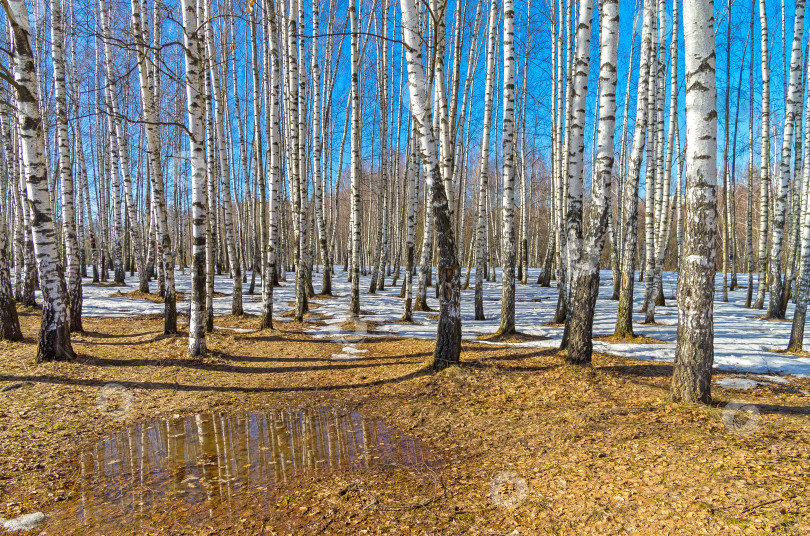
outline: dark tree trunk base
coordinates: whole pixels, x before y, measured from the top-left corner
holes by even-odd
[[[48,313],[44,311],[42,325],[38,338],[38,343],[36,363],[55,361],[73,361],[76,357],[71,345],[71,343],[67,328],[64,324],[59,326],[55,329],[46,329],[48,322]]]
[[[573,365],[587,366],[591,364],[593,347],[592,339],[594,311],[598,294],[600,278],[598,272],[594,274],[584,274],[575,283],[573,301],[578,305],[572,308],[566,328],[568,335],[566,358],[566,362]]]
[[[10,299],[0,307],[0,340],[14,341],[18,341],[23,339],[15,304],[14,299]]]
[[[436,312],[428,306],[425,299],[416,298],[414,306],[414,311],[427,312]]]

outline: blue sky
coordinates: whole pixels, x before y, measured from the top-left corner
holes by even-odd
[[[731,90],[730,121],[734,121],[737,108],[736,97],[739,86],[740,100],[737,140],[737,181],[741,180],[747,163],[749,99],[754,98],[755,152],[758,163],[761,101],[759,6],[755,9],[754,41],[754,91],[749,84],[750,45],[746,48],[752,3],[736,0],[728,7],[725,2],[715,1],[718,102],[718,156],[722,155],[726,127],[724,120],[726,91]],[[522,86],[526,43],[530,43],[526,132],[528,145],[547,158],[549,149],[551,91],[550,4],[542,0],[531,0],[531,24],[528,28],[527,2],[516,2],[517,72],[518,93]],[[214,0],[214,13],[234,14],[236,25],[234,42],[241,110],[248,142],[252,139],[252,82],[246,67],[250,57],[245,0],[236,0],[233,8],[224,0]],[[363,153],[365,158],[375,155],[374,168],[378,165],[379,130],[374,63],[377,52],[375,38],[371,37],[364,56],[362,86],[367,97],[364,101]],[[771,70],[771,104],[776,125],[781,127],[784,101],[780,2],[768,0]],[[478,43],[480,49],[472,90],[469,173],[476,176],[478,167],[474,163],[480,143],[483,111],[486,15],[489,5],[485,0],[482,7],[484,13]],[[618,100],[616,144],[620,142],[624,99],[636,0],[620,0],[620,34],[617,96]],[[389,41],[391,93],[389,118],[397,119],[396,105],[407,106],[407,89],[403,86],[403,99],[399,98],[400,79],[399,2],[390,0]],[[337,164],[349,81],[349,41],[347,37],[343,43],[339,74],[332,97],[332,116],[335,127],[332,140],[334,168]],[[591,70],[586,127],[586,176],[590,172],[598,67],[598,24],[592,28]],[[93,61],[95,41],[92,36],[97,6],[74,4],[80,43],[77,54]],[[137,116],[137,76],[131,54],[122,51],[116,59],[118,73],[129,72],[129,88],[119,81],[119,93],[127,96],[131,116]],[[499,159],[501,118],[500,101],[502,84],[501,41],[502,20],[499,22],[496,106],[491,143],[492,160]],[[478,2],[457,0],[464,13],[464,44],[461,55],[462,90],[467,70],[467,51],[471,44],[472,23]],[[168,42],[180,39],[178,1],[164,0],[163,17],[163,41]],[[92,91],[88,90],[93,74],[92,68],[79,74],[84,77],[81,97],[87,113],[82,128],[86,137],[92,120]],[[129,2],[112,2],[114,33],[119,35],[128,28]],[[183,72],[179,46],[165,48],[166,66],[182,82]],[[683,81],[682,23],[679,59],[679,101],[681,146],[685,135]],[[230,17],[214,17],[215,38],[225,44],[230,43]],[[639,23],[631,86],[630,131],[632,135],[638,65]],[[786,0],[786,42],[792,39],[795,0]],[[359,22],[365,31],[369,20],[372,0],[362,0]],[[448,47],[452,47],[452,35],[456,2],[450,0],[448,22]],[[239,139],[235,116],[236,97],[230,92],[233,141],[236,145]],[[346,15],[345,2],[337,4],[336,31],[342,32]],[[322,33],[326,32],[330,4],[329,0],[320,4]],[[306,35],[311,35],[311,3],[305,0]],[[407,126],[407,111],[401,120],[400,148],[404,150]],[[731,80],[727,82],[726,45],[731,38]],[[311,39],[305,39],[305,73],[309,73]],[[165,99],[163,113],[166,118],[177,112],[173,102]],[[667,0],[667,49],[670,37],[672,2]],[[349,164],[349,148],[347,142],[343,159],[344,171]],[[371,34],[379,33],[379,20],[370,27]],[[175,92],[167,78],[164,84],[166,93]],[[138,126],[130,126],[134,141],[138,139]],[[322,37],[318,43],[323,55],[327,39]],[[84,146],[89,158],[92,147],[88,138]],[[773,158],[781,138],[772,146]],[[732,26],[730,37],[727,25],[730,16]],[[669,111],[669,94],[663,110]],[[234,148],[235,159],[239,159],[239,148]],[[133,154],[141,144],[132,143]],[[241,175],[233,181],[243,182]]]

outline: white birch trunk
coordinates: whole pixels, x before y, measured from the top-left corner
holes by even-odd
[[[0,113],[0,133],[3,137],[3,165],[0,171],[0,340],[17,341],[23,338],[17,313],[15,299],[10,277],[8,239],[9,234],[6,224],[6,216],[14,213],[6,202],[7,198],[7,184],[16,181],[17,171],[12,163],[12,156],[8,150],[10,146],[10,138],[6,124],[6,112],[4,104]],[[17,263],[17,269],[21,270],[21,262]],[[10,203],[15,203],[13,196]]]
[[[713,342],[713,309],[717,230],[716,212],[717,204],[717,139],[714,26],[713,3],[709,0],[685,2],[683,14],[685,53],[687,143],[686,152],[686,214],[684,236],[682,269],[678,283],[678,333],[671,391],[674,401],[710,403],[711,399],[711,377],[714,353]]]
[[[801,77],[802,69],[802,43],[805,1],[797,0],[796,5],[789,81],[785,113],[785,121],[782,140],[782,150],[780,162],[781,177],[776,186],[772,223],[769,284],[770,288],[769,305],[765,318],[784,318],[782,307],[782,244],[787,208],[787,198],[790,189],[791,163],[791,153],[797,113],[801,113],[802,91]]]
[[[322,283],[322,295],[332,295],[331,281],[332,273],[331,255],[327,241],[327,235],[322,203],[322,178],[321,174],[323,146],[321,127],[321,86],[319,60],[320,49],[318,40],[319,34],[319,0],[312,0],[313,36],[314,42],[312,48],[312,78],[313,100],[312,112],[313,136],[313,187],[316,227],[323,266]]]
[[[619,13],[619,0],[601,0],[599,4],[600,43],[599,106],[597,149],[593,172],[593,193],[587,221],[589,226],[583,240],[579,238],[582,247],[577,265],[572,265],[572,297],[577,306],[572,308],[568,325],[569,337],[566,359],[571,364],[587,364],[591,362],[593,320],[599,285],[599,265],[610,215],[610,196],[614,157],[614,138],[615,126]],[[581,64],[582,75],[587,78],[586,64]],[[587,58],[587,49],[578,52],[578,63],[581,52]],[[583,11],[588,6],[582,4]]]
[[[138,66],[142,107],[146,121],[147,155],[148,168],[151,175],[151,184],[156,211],[157,228],[159,232],[163,274],[165,281],[164,308],[164,334],[177,334],[176,299],[174,277],[174,260],[171,242],[171,230],[168,224],[160,143],[158,128],[158,117],[155,100],[155,77],[150,74],[150,65],[147,58],[147,47],[140,8],[137,0],[132,0],[132,26],[138,54]]]
[[[769,63],[767,14],[765,0],[759,0],[761,35],[762,108],[761,160],[759,181],[760,185],[760,217],[758,255],[758,283],[756,300],[753,307],[757,309],[763,308],[767,284],[766,275],[768,258],[767,257],[767,244],[769,224],[769,212],[770,204],[769,199],[770,179],[769,175],[770,155],[770,68]]]
[[[621,196],[623,204],[620,239],[624,248],[621,258],[621,287],[614,336],[622,338],[633,338],[634,334],[632,317],[633,307],[634,276],[636,263],[638,200],[639,178],[645,143],[648,118],[648,105],[650,80],[648,67],[651,55],[654,7],[653,0],[645,0],[643,10],[642,37],[641,36],[638,90],[636,106],[636,121],[632,146],[628,168],[628,174],[623,184],[624,188]]]
[[[201,91],[203,66],[201,38],[199,34],[196,0],[181,0],[183,19],[184,54],[186,71],[186,97],[189,122],[190,154],[192,186],[192,230],[191,305],[189,325],[189,356],[199,356],[206,352],[205,327],[206,240],[207,202],[204,137],[203,100]]]
[[[359,40],[359,26],[357,18],[357,0],[350,0],[348,11],[351,33],[351,104],[351,200],[351,228],[350,232],[351,240],[351,260],[350,275],[351,281],[350,304],[350,315],[357,317],[360,313],[359,288],[360,267],[361,223],[360,174],[360,111],[359,79],[360,63]]]
[[[43,312],[37,348],[37,362],[57,360],[72,360],[75,356],[70,341],[67,291],[62,269],[58,262],[59,255],[54,234],[45,163],[46,157],[43,136],[43,125],[39,107],[34,56],[31,43],[31,35],[27,8],[24,0],[3,0],[3,5],[11,30],[13,41],[11,52],[15,85],[23,170],[27,194],[33,245],[43,298]]]
[[[502,286],[501,317],[498,335],[508,335],[515,332],[515,283],[516,247],[514,226],[515,186],[515,61],[514,0],[504,0],[503,75],[503,134],[502,138],[503,170],[502,229]],[[585,12],[591,0],[584,0]]]
[[[439,155],[432,127],[431,111],[428,106],[421,50],[422,40],[419,30],[415,0],[401,0],[402,18],[402,33],[408,68],[408,81],[411,109],[414,125],[419,134],[422,160],[425,170],[431,208],[436,220],[439,251],[438,282],[440,309],[436,344],[432,366],[436,371],[458,363],[460,357],[461,345],[460,282],[460,269],[457,261],[451,215],[440,169]]]
[[[76,231],[76,221],[74,205],[74,195],[70,148],[70,142],[68,138],[68,116],[64,51],[64,37],[62,29],[62,18],[60,0],[51,0],[51,45],[56,113],[56,121],[58,144],[58,165],[61,188],[62,214],[62,228],[66,265],[70,332],[83,332],[81,319],[82,309],[82,292],[79,247]]]
[[[210,0],[205,0],[206,22],[203,27],[205,32],[204,36],[211,82],[211,89],[213,104],[213,119],[215,127],[216,145],[219,155],[220,182],[222,190],[222,201],[224,213],[225,242],[228,256],[232,286],[232,315],[239,316],[243,314],[242,295],[242,273],[237,244],[236,225],[232,208],[231,183],[231,170],[224,128],[226,120],[223,111],[222,101],[223,97],[221,93],[216,58],[216,52],[213,45],[213,29],[210,21],[212,17],[211,12]]]
[[[483,304],[483,282],[485,275],[485,252],[487,225],[486,194],[488,190],[490,132],[491,132],[492,110],[494,98],[494,78],[496,65],[495,56],[498,15],[498,5],[497,0],[492,0],[489,12],[487,38],[487,51],[485,83],[484,111],[479,174],[478,207],[477,215],[475,249],[476,268],[474,298],[475,320],[485,320]]]

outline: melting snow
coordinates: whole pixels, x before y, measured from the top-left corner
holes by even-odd
[[[810,377],[810,358],[774,353],[787,347],[792,323],[759,319],[765,311],[744,308],[746,288],[730,292],[728,304],[719,300],[722,274],[718,274],[714,307],[715,353],[714,367],[721,370],[765,375],[773,382],[776,374]],[[345,274],[338,268],[333,279],[334,299],[319,300],[318,312],[325,315],[325,325],[312,327],[310,333],[318,337],[329,338],[350,348],[362,339],[385,336],[397,336],[430,339],[436,336],[436,321],[430,318],[439,310],[434,288],[428,289],[428,304],[434,312],[414,312],[414,324],[397,323],[402,317],[403,301],[399,297],[401,277],[397,285],[371,295],[365,292],[369,284],[369,276],[361,276],[361,309],[369,313],[360,319],[376,323],[373,332],[344,330],[340,325],[347,319],[349,286]],[[677,274],[668,271],[664,276],[663,284],[667,307],[656,307],[657,325],[643,325],[643,313],[634,314],[635,332],[664,342],[656,344],[614,343],[594,341],[595,350],[627,357],[671,362],[674,358],[677,323],[677,307],[674,299]],[[534,284],[540,270],[534,269],[528,273],[529,285],[516,285],[516,324],[519,331],[532,335],[550,337],[546,340],[512,343],[520,347],[548,348],[560,345],[563,328],[543,325],[551,320],[556,306],[557,292],[556,287],[542,288]],[[127,292],[137,288],[137,277],[127,276],[127,287],[84,286],[84,315],[123,318],[163,313],[163,304],[137,299],[110,296],[118,291]],[[463,291],[461,309],[464,340],[472,340],[481,335],[493,334],[499,327],[501,285],[498,271],[498,282],[484,282],[484,310],[487,321],[474,321],[473,290]],[[608,299],[611,289],[611,271],[601,271],[602,283],[594,321],[594,335],[611,335],[614,330],[617,302]],[[226,295],[212,299],[216,315],[230,314],[231,281],[226,277],[215,277],[215,290]],[[289,310],[288,303],[294,300],[294,289],[291,280],[274,289],[274,314],[279,315]],[[261,286],[258,280],[255,293],[243,297],[244,312],[261,315]],[[176,273],[176,289],[190,296],[190,275]],[[644,293],[644,283],[635,282],[634,310],[640,309]],[[357,359],[360,353],[344,349],[342,353],[333,355],[333,360]],[[319,291],[321,274],[313,272],[314,288]],[[178,301],[178,311],[186,312],[190,304]],[[792,317],[793,304],[788,307],[788,318]],[[154,292],[156,282],[149,283]],[[748,276],[739,276],[743,283]],[[390,284],[391,276],[384,283]]]

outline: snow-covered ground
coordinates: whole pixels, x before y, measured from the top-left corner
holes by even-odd
[[[744,308],[745,287],[729,293],[729,303],[721,303],[720,287],[722,274],[718,274],[715,304],[715,367],[722,370],[760,374],[777,374],[810,377],[810,358],[773,353],[786,348],[791,328],[791,322],[761,320],[764,311]],[[334,339],[344,346],[345,359],[361,338],[383,336],[379,333],[420,338],[435,338],[436,321],[427,318],[434,313],[414,312],[414,324],[393,323],[401,319],[403,302],[399,297],[399,285],[371,295],[367,294],[370,277],[361,277],[361,309],[370,314],[362,319],[380,324],[369,334],[348,333],[339,327],[347,318],[349,285],[345,273],[338,269],[333,280],[334,299],[318,300],[317,312],[324,314],[326,325],[313,328],[313,335]],[[633,358],[672,361],[674,357],[678,308],[675,303],[676,273],[664,273],[664,290],[668,306],[656,308],[656,320],[661,325],[642,325],[643,314],[635,313],[636,333],[667,342],[663,344],[650,344],[594,342],[594,350]],[[514,343],[525,347],[547,348],[559,345],[563,329],[544,325],[551,320],[556,304],[557,288],[541,288],[534,284],[539,270],[529,270],[529,285],[516,285],[516,324],[519,331],[529,334],[547,336],[548,340]],[[84,286],[84,315],[121,318],[162,313],[162,304],[142,300],[110,296],[118,291],[127,292],[137,288],[137,278],[127,276],[128,287]],[[482,334],[493,334],[499,326],[501,287],[499,273],[497,283],[485,283],[484,296],[485,321],[474,321],[473,291],[462,291],[463,338],[473,339]],[[608,300],[612,291],[611,271],[603,271],[594,325],[594,335],[612,335],[614,326],[617,302]],[[291,309],[288,303],[294,300],[293,274],[289,274],[288,281],[274,291],[274,313],[279,315]],[[229,314],[231,283],[226,276],[215,278],[215,290],[227,295],[214,299],[215,315]],[[244,295],[243,305],[246,312],[260,314],[261,286],[257,280],[255,295]],[[190,294],[190,276],[176,273],[176,290]],[[639,309],[643,298],[644,284],[635,282],[635,310]],[[434,289],[428,289],[428,303],[431,308],[439,309]],[[321,273],[313,273],[315,291],[320,289]],[[178,310],[183,312],[189,303],[179,302]],[[740,274],[739,281],[745,285],[748,276]],[[788,318],[792,317],[793,304],[788,309]],[[151,287],[154,292],[157,283],[153,281]]]

